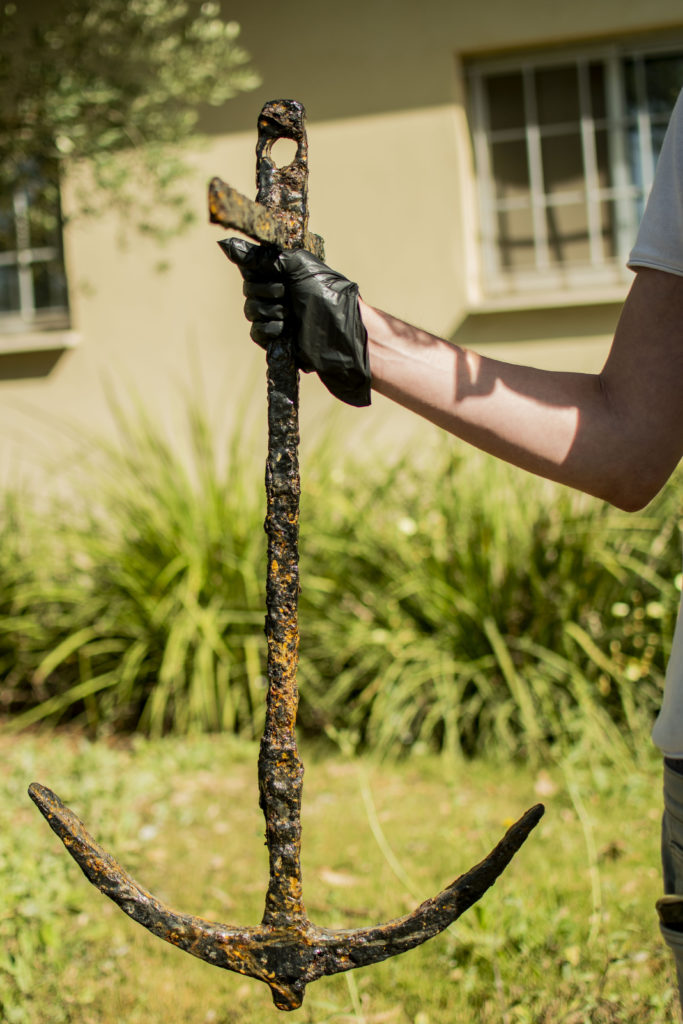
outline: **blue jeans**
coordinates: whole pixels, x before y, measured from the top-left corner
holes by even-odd
[[[678,762],[677,771],[665,760],[664,771],[664,812],[662,822],[662,860],[665,897],[657,903],[662,935],[673,954],[676,966],[680,1001],[683,1011],[683,772],[683,762]]]

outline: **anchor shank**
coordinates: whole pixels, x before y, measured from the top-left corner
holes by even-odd
[[[258,762],[260,802],[266,821],[266,838],[270,861],[270,879],[263,922],[274,924],[284,915],[289,919],[305,916],[301,887],[300,854],[300,814],[303,777],[303,765],[298,753],[294,731],[298,701],[296,674],[298,659],[298,533],[299,511],[298,426],[298,372],[294,364],[291,343],[286,340],[270,345],[267,359],[269,444],[266,466],[267,508],[265,526],[268,537],[267,604],[266,631],[268,658],[268,689],[265,726],[261,742]]]
[[[266,838],[270,861],[270,875],[263,924],[276,925],[306,918],[302,894],[300,859],[300,817],[303,770],[295,739],[295,725],[298,700],[296,673],[298,658],[298,596],[299,592],[298,541],[300,484],[298,460],[298,378],[292,338],[286,333],[267,347],[268,412],[268,450],[266,466],[266,528],[268,547],[266,636],[268,652],[268,690],[265,727],[259,753],[259,779],[260,801],[266,820]],[[307,235],[307,142],[304,127],[304,109],[298,102],[287,100],[268,103],[259,116],[257,154],[257,203],[276,212],[286,230],[283,248],[294,249],[304,246]],[[271,155],[273,143],[282,137],[297,141],[297,154],[291,164],[278,169]]]

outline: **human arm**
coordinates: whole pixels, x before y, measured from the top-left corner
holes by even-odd
[[[640,269],[626,301],[605,366],[599,375],[542,370],[486,358],[458,347],[408,325],[361,302],[361,315],[366,328],[373,389],[479,448],[527,470],[597,496],[631,512],[646,505],[665,482],[683,454],[683,277],[654,269]]]
[[[245,276],[246,314],[253,324],[252,337],[264,346],[280,333],[287,316],[294,317],[300,366],[317,372],[333,393],[356,406],[369,403],[369,387],[481,449],[532,472],[590,493],[626,510],[640,509],[656,494],[683,455],[683,275],[647,268],[639,269],[623,309],[607,361],[600,375],[550,371],[489,359],[453,345],[371,307],[358,298],[357,287],[306,253],[281,254],[277,271],[263,269],[258,247],[241,242],[223,247]],[[348,298],[342,316],[329,280]],[[253,281],[252,260],[269,280]],[[345,354],[343,365],[336,362],[340,340]],[[347,358],[355,369],[347,375]]]

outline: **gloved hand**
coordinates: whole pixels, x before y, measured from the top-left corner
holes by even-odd
[[[230,260],[237,265],[244,279],[245,315],[252,322],[251,337],[264,349],[271,340],[280,336],[286,322],[290,325],[295,345],[295,357],[298,367],[305,372],[315,371],[334,397],[354,406],[370,405],[371,379],[366,334],[358,306],[358,287],[305,250],[279,251],[232,237],[218,243]]]

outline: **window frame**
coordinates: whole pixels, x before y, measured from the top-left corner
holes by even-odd
[[[0,267],[16,268],[18,287],[19,308],[15,310],[0,310],[0,353],[73,347],[76,337],[70,329],[71,320],[63,245],[63,227],[60,208],[57,202],[57,238],[54,244],[33,245],[30,236],[30,213],[32,206],[30,195],[30,182],[41,178],[38,174],[28,177],[28,181],[18,182],[13,189],[6,191],[8,214],[15,242],[15,249],[0,250]],[[40,308],[36,305],[34,287],[34,270],[37,265],[58,262],[65,284],[65,302]]]
[[[650,116],[645,100],[644,60],[662,55],[683,55],[683,34],[677,34],[675,39],[611,42],[520,52],[499,57],[469,60],[465,65],[478,220],[476,246],[479,274],[471,305],[480,309],[523,308],[621,301],[632,277],[625,263],[636,237],[637,221],[633,214],[634,198],[642,209],[653,182],[656,161],[650,141],[653,124],[661,119]],[[537,70],[573,65],[577,68],[579,121],[584,173],[579,187],[553,198],[544,189],[541,159],[541,128],[535,115],[532,77]],[[492,169],[491,144],[506,139],[506,129],[490,129],[485,91],[488,78],[507,72],[520,73],[524,87],[525,122],[522,129],[507,130],[507,136],[518,140],[521,132],[526,143],[529,188],[521,199],[501,201],[496,195],[496,180]],[[549,257],[546,217],[548,208],[576,202],[579,193],[587,211],[590,263],[553,264]],[[535,264],[534,268],[509,272],[502,265],[497,219],[501,211],[523,209],[525,203],[531,208]],[[613,181],[607,188],[599,184],[596,150],[596,120],[591,116],[589,67],[598,62],[605,74],[606,113],[604,120],[608,141],[608,163]],[[626,154],[627,128],[625,69],[629,60],[634,61],[637,108],[636,123],[641,182],[631,184]],[[616,256],[605,259],[599,206],[606,201],[613,201],[615,224],[613,232]]]

